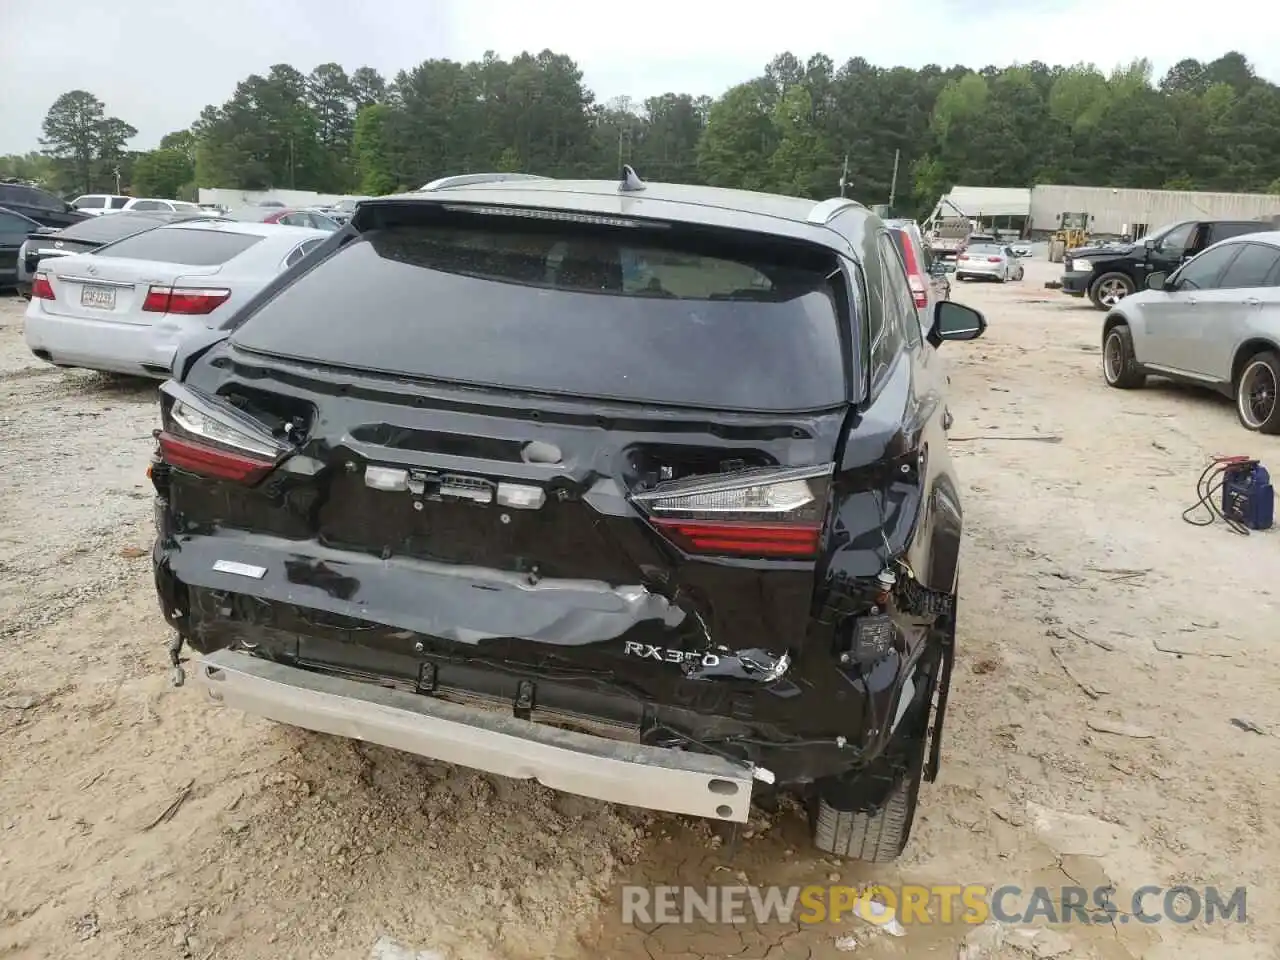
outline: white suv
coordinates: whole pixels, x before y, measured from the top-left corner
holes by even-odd
[[[130,200],[128,196],[116,195],[88,194],[76,198],[71,204],[75,209],[95,216],[124,209]]]
[[[126,210],[179,212],[194,213],[202,212],[200,206],[194,203],[182,201],[157,198],[129,198],[122,208]]]

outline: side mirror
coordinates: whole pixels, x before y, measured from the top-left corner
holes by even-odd
[[[984,315],[975,309],[948,300],[939,302],[934,306],[933,321],[928,340],[936,347],[943,341],[965,341],[978,338],[984,333],[987,325]]]
[[[1156,247],[1156,241],[1150,238],[1145,240],[1144,245],[1147,250],[1154,250]]]
[[[1167,289],[1168,275],[1164,272],[1157,271],[1149,275],[1146,282],[1147,289],[1154,290],[1163,290]]]

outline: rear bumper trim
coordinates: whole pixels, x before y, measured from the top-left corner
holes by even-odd
[[[735,822],[747,821],[754,779],[769,781],[769,772],[749,764],[673,749],[628,743],[532,723],[515,717],[442,701],[426,696],[308,671],[227,649],[205,655],[196,678],[216,701],[251,714],[303,728],[377,744],[431,759],[517,779],[531,779],[556,790],[626,805]]]

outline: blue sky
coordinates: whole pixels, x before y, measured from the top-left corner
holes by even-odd
[[[305,71],[334,60],[350,70],[367,63],[389,76],[430,57],[476,59],[489,48],[504,56],[548,47],[574,57],[599,98],[627,95],[637,99],[670,90],[714,95],[755,74],[776,53],[789,50],[802,58],[821,51],[840,63],[858,54],[881,65],[1000,64],[1037,59],[1050,63],[1093,59],[1106,68],[1142,55],[1154,61],[1158,73],[1185,56],[1212,59],[1233,48],[1245,53],[1263,76],[1280,81],[1280,16],[1260,0],[1233,0],[1218,7],[1193,0],[1165,0],[1153,5],[1061,0],[798,0],[776,5],[757,0],[623,0],[217,0],[110,0],[61,0],[54,5],[0,0],[0,154],[36,149],[42,118],[56,95],[74,88],[89,89],[140,132],[130,146],[149,149],[167,132],[189,126],[204,105],[226,101],[239,79],[285,61]]]

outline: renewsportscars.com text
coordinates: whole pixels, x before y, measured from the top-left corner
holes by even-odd
[[[1097,924],[1138,923],[1246,922],[1246,888],[1144,886],[1121,898],[1114,888],[989,886],[956,884],[889,887],[813,886],[797,887],[721,886],[700,888],[683,886],[623,886],[621,901],[623,922],[631,924],[722,923],[836,923],[855,915],[874,923],[886,923],[895,919],[903,925],[959,922],[979,925],[991,919],[1007,924],[1028,924],[1033,922]]]

